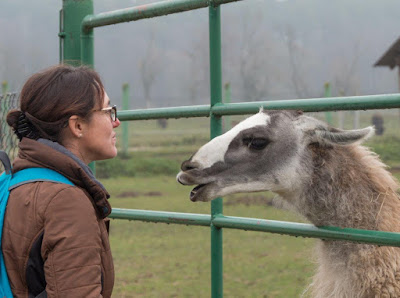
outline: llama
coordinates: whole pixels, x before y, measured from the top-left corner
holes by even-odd
[[[285,200],[298,212],[316,226],[332,226],[396,232],[400,232],[400,202],[397,190],[399,185],[376,155],[361,145],[362,141],[374,134],[373,127],[345,131],[330,127],[323,122],[297,111],[261,111],[241,122],[229,131],[205,144],[188,160],[182,163],[180,172],[177,176],[177,181],[184,185],[198,185],[190,192],[190,200],[195,201],[209,201],[217,197],[240,192],[273,191]],[[314,297],[350,297],[400,297],[400,248],[355,243],[346,241],[318,240],[316,251],[318,263],[318,267],[308,292]]]

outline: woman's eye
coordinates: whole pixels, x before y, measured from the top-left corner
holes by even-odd
[[[247,138],[243,139],[243,142],[248,148],[256,150],[261,150],[265,148],[269,143],[269,140],[264,138]]]

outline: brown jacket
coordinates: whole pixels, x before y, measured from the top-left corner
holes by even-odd
[[[112,210],[107,200],[109,196],[106,190],[92,175],[88,167],[59,144],[44,140],[36,141],[24,138],[20,144],[19,154],[13,165],[13,172],[17,172],[25,168],[34,167],[46,167],[57,171],[73,182],[75,186],[51,182],[35,182],[19,186],[11,191],[5,216],[2,243],[5,262],[12,290],[15,297],[52,297],[111,297],[114,280],[114,271],[105,218]]]

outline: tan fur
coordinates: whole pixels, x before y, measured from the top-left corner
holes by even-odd
[[[398,183],[386,169],[384,164],[380,161],[376,155],[364,147],[357,145],[343,147],[339,146],[335,148],[312,148],[314,165],[321,170],[311,174],[317,190],[325,185],[325,192],[319,198],[313,187],[303,194],[303,206],[299,205],[298,209],[301,213],[306,212],[308,216],[315,224],[332,225],[355,228],[396,232],[400,232],[400,199],[397,191],[399,187]],[[341,241],[321,241],[316,248],[318,268],[311,285],[305,296],[309,295],[318,298],[338,297],[342,298],[396,297],[400,297],[400,248],[360,244]],[[310,203],[310,197],[314,200],[319,200],[319,205],[327,208],[320,210],[321,216],[310,216],[309,212],[319,212],[315,207],[316,202]],[[315,181],[322,178],[330,179],[328,187],[325,183]],[[304,196],[309,196],[307,201]],[[311,206],[311,210],[306,210]]]

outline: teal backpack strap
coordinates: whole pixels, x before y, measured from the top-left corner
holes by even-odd
[[[1,244],[4,217],[9,195],[8,187],[12,177],[11,172],[11,164],[7,154],[3,151],[0,151],[0,160],[4,167],[5,171],[0,177],[0,297],[12,298],[13,296],[8,278],[7,271],[5,265],[2,248],[2,242]]]
[[[5,171],[0,177],[0,297],[12,298],[13,296],[8,278],[7,271],[5,265],[1,241],[2,237],[4,217],[7,204],[9,195],[8,186],[11,179],[11,173],[8,175]]]
[[[9,190],[13,189],[24,184],[35,182],[52,182],[65,184],[74,186],[75,184],[71,182],[71,181],[61,174],[53,170],[46,168],[27,168],[16,173],[12,175],[12,178],[9,186]]]
[[[8,200],[10,190],[11,190],[21,185],[34,182],[47,181],[57,183],[61,183],[74,186],[72,182],[61,174],[53,170],[45,168],[28,168],[20,171],[12,175],[11,172],[11,163],[6,153],[0,150],[0,159],[6,171],[0,176],[0,297],[12,298],[13,297],[5,265],[1,242],[5,212]]]

